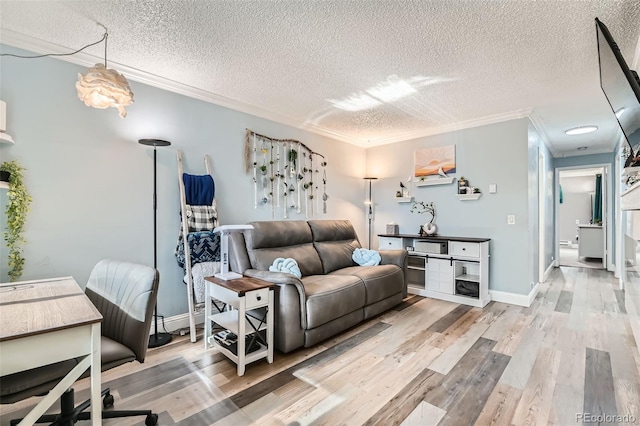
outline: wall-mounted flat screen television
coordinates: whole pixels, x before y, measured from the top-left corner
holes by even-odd
[[[600,85],[613,111],[628,144],[630,152],[625,161],[625,167],[640,166],[640,80],[637,73],[630,70],[621,53],[619,48],[605,24],[595,17],[599,61]]]

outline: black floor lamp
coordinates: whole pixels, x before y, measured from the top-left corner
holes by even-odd
[[[172,145],[168,141],[156,139],[140,139],[138,142],[143,145],[149,146],[153,146],[154,150],[153,184],[153,214],[154,244],[154,258],[153,265],[157,270],[157,174],[156,170],[157,160],[157,146],[163,147]],[[156,301],[154,312],[155,330],[154,334],[150,336],[148,348],[153,348],[162,346],[168,343],[173,339],[170,333],[158,333],[158,326],[157,303]]]
[[[377,180],[377,177],[366,177],[363,179],[368,180],[369,184],[369,192],[368,199],[366,203],[364,203],[368,205],[367,218],[368,216],[368,249],[371,249],[372,229],[372,220],[373,216],[372,201],[372,180]]]

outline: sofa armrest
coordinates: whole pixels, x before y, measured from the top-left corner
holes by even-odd
[[[304,296],[304,288],[302,284],[301,280],[294,275],[289,273],[267,271],[255,269],[246,269],[243,274],[250,277],[255,278],[275,284],[291,284],[297,286],[301,289]]]
[[[379,253],[381,257],[381,264],[391,264],[396,265],[401,268],[403,272],[404,284],[403,297],[407,297],[407,285],[408,287],[407,278],[408,252],[403,249],[398,250],[380,250]]]
[[[295,287],[299,295],[300,305],[303,313],[306,313],[304,309],[306,305],[306,293],[302,281],[294,275],[288,273],[267,271],[254,269],[248,269],[244,271],[244,275],[255,278],[275,284],[279,286],[291,285]],[[303,320],[303,328],[306,328],[306,324],[304,324],[304,319]],[[306,318],[306,316],[302,317]]]
[[[250,277],[260,279],[272,283],[277,286],[275,293],[275,331],[276,347],[281,351],[286,353],[304,345],[304,332],[307,328],[306,295],[303,282],[294,275],[281,272],[275,272],[253,269],[248,269],[244,271],[244,275]]]

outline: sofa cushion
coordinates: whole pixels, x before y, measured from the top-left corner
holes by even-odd
[[[294,246],[313,242],[311,230],[306,221],[257,221],[248,223],[255,229],[245,232],[247,248],[255,249]]]
[[[346,220],[313,220],[308,222],[312,232],[314,245],[317,251],[322,264],[324,275],[338,269],[356,265],[351,256],[355,249],[361,247],[354,229],[350,221]]]
[[[357,266],[340,269],[333,272],[328,276],[342,275],[353,276],[360,278],[363,282],[365,287],[366,293],[365,305],[370,305],[393,295],[403,292],[404,280],[402,269],[396,265],[380,265],[376,266]]]
[[[357,240],[357,236],[353,227],[353,226],[349,220],[309,220],[308,223],[313,236],[313,241],[317,242],[320,241],[356,240]]]
[[[349,241],[338,241],[314,242],[314,246],[321,260],[324,274],[326,274],[339,269],[356,265],[352,258],[352,254],[356,248],[359,248],[359,244],[354,240]]]
[[[311,231],[306,221],[261,221],[249,223],[255,228],[245,232],[245,243],[252,268],[262,270],[268,270],[276,258],[292,258],[296,260],[303,276],[321,274],[323,270],[321,261],[313,245]]]
[[[365,301],[365,289],[364,284],[359,277],[350,275],[315,275],[302,278],[306,296],[307,326],[308,329],[314,328],[340,317],[362,308]]]

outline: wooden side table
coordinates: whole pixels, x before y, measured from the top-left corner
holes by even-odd
[[[246,365],[259,359],[266,358],[268,363],[273,363],[273,328],[274,284],[254,278],[246,277],[230,280],[223,280],[212,276],[206,277],[205,302],[205,350],[214,347],[237,364],[237,375],[244,375]],[[217,341],[212,333],[212,323],[216,323],[223,328],[232,332],[237,336],[237,344],[235,348],[223,346]],[[230,307],[226,312],[212,313],[212,299],[220,300]],[[251,336],[259,345],[259,349],[246,354],[246,347],[245,336]],[[261,336],[266,333],[266,340]]]

